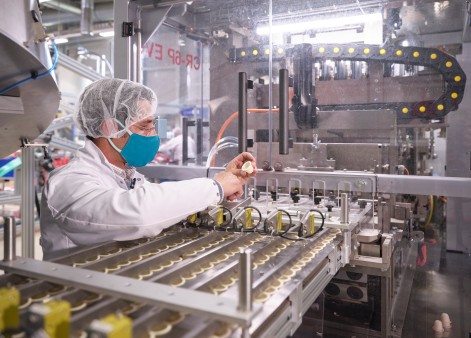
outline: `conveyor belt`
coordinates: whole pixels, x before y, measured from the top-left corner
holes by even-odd
[[[116,282],[111,275],[126,277],[130,284],[141,279],[143,287],[168,284],[178,294],[179,289],[195,290],[200,295],[208,294],[208,301],[217,294],[221,302],[237,302],[239,269],[238,252],[243,248],[252,250],[254,311],[250,320],[257,324],[251,326],[251,336],[266,336],[265,332],[277,332],[274,328],[283,327],[282,332],[290,332],[294,324],[281,314],[287,311],[305,311],[309,305],[301,305],[304,299],[299,299],[301,309],[291,309],[287,300],[295,296],[305,297],[296,290],[303,290],[310,295],[308,301],[317,296],[339,267],[336,259],[328,259],[336,256],[341,239],[340,230],[326,228],[312,239],[300,241],[292,241],[275,236],[238,232],[213,231],[176,225],[168,231],[154,238],[125,242],[114,242],[80,250],[76,253],[57,259],[56,263],[66,265],[51,265],[47,262],[18,259],[12,263],[2,262],[0,267],[10,273],[0,277],[0,287],[16,287],[20,293],[20,313],[24,330],[28,327],[29,314],[32,306],[58,299],[69,302],[71,309],[71,336],[76,337],[84,336],[92,321],[110,314],[123,314],[132,319],[133,337],[150,337],[160,332],[162,336],[175,337],[189,336],[222,337],[241,334],[242,327],[211,314],[215,309],[208,310],[208,317],[189,310],[191,306],[185,311],[184,306],[167,308],[141,299],[134,301],[132,296],[117,297],[118,291],[111,286]],[[74,268],[68,272],[77,277],[54,274],[53,270],[67,265]],[[92,281],[81,281],[84,275],[102,285],[94,285]],[[312,295],[313,279],[317,291]],[[189,297],[188,304],[196,300]],[[107,291],[107,275],[110,281]]]

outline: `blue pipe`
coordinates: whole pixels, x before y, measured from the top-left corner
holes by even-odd
[[[48,75],[56,68],[58,60],[58,51],[55,43],[53,39],[52,42],[54,53],[54,61],[52,66],[46,71],[42,73],[37,75],[38,76],[31,75],[28,77],[13,84],[8,86],[1,90],[0,91],[0,95],[4,94],[12,89],[32,80],[44,77]]]

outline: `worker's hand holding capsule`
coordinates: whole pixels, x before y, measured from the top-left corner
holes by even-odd
[[[249,178],[255,176],[257,171],[256,161],[252,154],[247,152],[243,152],[236,157],[228,164],[226,168],[226,172],[230,172],[238,177],[243,180],[244,185]],[[243,169],[243,167],[246,162],[250,162],[251,166],[251,171],[248,165]]]
[[[221,186],[223,190],[225,197],[229,200],[233,200],[238,198],[243,195],[243,183],[244,185],[243,179],[241,179],[230,172],[224,171],[215,175],[214,178]]]

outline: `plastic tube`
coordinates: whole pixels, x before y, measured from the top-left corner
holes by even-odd
[[[30,77],[26,78],[4,88],[4,89],[0,90],[0,95],[5,93],[16,87],[20,86],[20,85],[35,79],[38,79],[48,75],[54,70],[57,65],[58,59],[58,51],[55,43],[53,39],[52,41],[51,39],[54,52],[54,61],[52,66],[46,71],[40,74],[39,74],[35,77],[32,76],[34,75],[30,75]]]
[[[215,149],[214,153],[210,153],[206,162],[206,167],[213,166],[214,164],[214,162],[212,161],[216,154],[221,150],[228,148],[238,147],[238,143],[227,143]]]
[[[0,167],[0,177],[2,177],[12,170],[13,170],[21,165],[22,163],[21,157],[17,157],[6,164],[4,166]]]
[[[216,138],[215,142],[217,143],[221,138],[225,130],[232,121],[238,116],[238,112],[234,112],[223,124],[220,129]],[[246,110],[249,112],[247,113],[266,113],[270,111],[267,109],[250,108]],[[279,109],[272,109],[272,112],[279,112]]]

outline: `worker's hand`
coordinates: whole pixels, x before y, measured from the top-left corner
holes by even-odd
[[[243,152],[236,157],[228,164],[226,168],[226,172],[230,172],[244,181],[243,182],[244,185],[249,178],[255,176],[257,171],[256,161],[252,154],[247,152]],[[252,162],[253,172],[250,174],[241,170],[243,164],[248,161]]]
[[[215,175],[214,179],[220,184],[223,190],[225,197],[229,200],[233,200],[243,195],[243,180],[239,178],[230,172],[225,171],[219,173]]]

